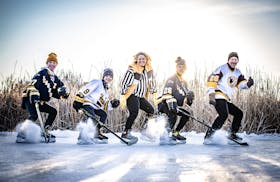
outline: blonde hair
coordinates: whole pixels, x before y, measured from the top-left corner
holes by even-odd
[[[145,56],[147,60],[147,61],[151,61],[151,59],[149,55],[147,53],[143,52],[138,52],[137,54],[133,56],[134,60],[134,64],[135,63],[137,62],[137,58],[141,55]]]

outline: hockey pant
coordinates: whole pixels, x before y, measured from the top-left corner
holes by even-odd
[[[216,130],[221,128],[228,117],[228,114],[230,114],[234,116],[233,119],[231,130],[234,133],[238,132],[241,122],[243,116],[243,112],[236,106],[232,103],[224,99],[216,99],[216,106],[215,106],[217,113],[218,111],[218,116],[215,120],[212,126],[213,129]]]
[[[55,119],[57,114],[57,110],[49,105],[45,103],[40,103],[39,106],[39,110],[42,112],[48,113],[48,116],[45,123],[45,127],[48,126],[52,126],[53,123]],[[29,120],[36,121],[38,117],[35,106],[36,105],[31,103],[27,100],[25,100],[24,104],[29,113]]]
[[[169,126],[171,130],[180,131],[185,125],[189,119],[189,116],[184,115],[183,113],[177,112],[173,112],[169,110],[167,105],[166,102],[161,102],[163,103],[159,104],[158,109],[159,107],[159,112],[167,114],[169,123],[170,126]],[[174,128],[175,125],[177,120],[177,116],[181,116],[181,118],[176,128]],[[188,111],[184,110],[183,110],[184,112],[189,113]]]

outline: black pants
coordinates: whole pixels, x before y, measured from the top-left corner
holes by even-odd
[[[150,114],[154,114],[154,109],[152,105],[144,98],[142,98],[136,97],[133,93],[127,100],[127,107],[129,111],[129,118],[128,116],[127,121],[125,126],[125,130],[131,129],[132,126],[134,122],[138,115],[139,111],[139,109],[141,109],[147,113]]]
[[[83,107],[82,108],[86,116],[92,119],[94,123],[95,122],[96,122],[97,117],[96,119],[95,115],[98,115],[100,117],[99,120],[100,121],[104,124],[107,118],[107,114],[104,110],[98,109],[94,109],[92,106],[88,105],[83,105]],[[98,124],[97,123],[97,128],[101,129],[100,128],[102,127]]]
[[[167,114],[168,118],[169,124],[170,129],[176,131],[180,131],[185,125],[189,119],[189,116],[184,115],[183,113],[177,112],[173,112],[169,111],[168,107],[166,103],[167,102],[161,102],[163,103],[159,104],[159,112]],[[181,116],[181,118],[176,128],[174,130],[175,123],[176,125],[177,117],[177,116]],[[189,112],[183,109],[181,109],[185,112],[189,114]]]
[[[57,110],[54,108],[45,103],[41,104],[39,104],[39,110],[42,112],[48,113],[48,116],[45,123],[45,126],[52,126],[53,122],[55,119],[57,114]],[[31,103],[26,99],[24,102],[25,106],[27,109],[29,113],[29,120],[36,121],[38,117],[35,106],[36,105]]]
[[[239,129],[241,124],[241,121],[243,117],[243,113],[238,107],[224,99],[216,99],[216,106],[215,106],[217,113],[218,111],[218,116],[215,120],[212,126],[213,129],[219,129],[221,128],[228,117],[228,114],[230,114],[234,116],[231,129],[232,132],[238,132]]]

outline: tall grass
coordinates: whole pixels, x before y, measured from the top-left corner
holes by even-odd
[[[278,77],[262,73],[258,70],[252,70],[248,69],[247,72],[255,79],[255,85],[249,90],[239,91],[233,103],[240,107],[244,113],[240,132],[255,133],[280,133],[280,104],[279,97],[280,81]],[[21,108],[21,95],[24,89],[30,81],[30,76],[14,77],[12,74],[2,80],[0,90],[0,131],[13,131],[17,123],[21,122],[28,117],[27,112]],[[74,129],[83,116],[75,111],[72,107],[73,100],[75,95],[78,91],[85,83],[81,76],[70,71],[66,72],[62,70],[58,74],[59,77],[65,84],[70,91],[70,97],[66,100],[59,100],[53,99],[49,102],[58,110],[58,114],[53,125],[55,129]],[[211,125],[217,114],[213,106],[209,106],[207,94],[205,94],[206,88],[206,81],[209,74],[208,71],[196,69],[194,79],[188,81],[188,85],[189,89],[194,91],[195,95],[195,99],[192,108],[195,117],[200,119]],[[122,111],[118,108],[108,112],[108,119],[106,124],[112,129],[117,132],[123,130],[128,114],[127,110]],[[122,74],[115,70],[114,80],[110,90],[111,99],[118,98],[120,91],[120,82]],[[206,127],[192,120],[183,128],[188,131],[193,130],[199,132],[206,132]],[[133,127],[137,129],[141,128],[144,118],[144,113],[141,111]],[[230,116],[223,128],[228,129],[231,124],[232,119]],[[158,81],[158,89],[160,93],[164,83],[164,79]],[[43,115],[44,119],[47,116]]]

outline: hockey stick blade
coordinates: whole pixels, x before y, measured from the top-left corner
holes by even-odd
[[[134,144],[137,143],[138,139],[137,137],[137,141],[130,141],[132,142],[128,141],[125,140],[119,136],[105,125],[103,123],[96,119],[93,119],[108,131],[118,138],[119,139],[124,143],[129,146]]]
[[[246,142],[240,142],[236,140],[229,138],[228,137],[229,140],[235,142],[235,143],[240,145],[243,146],[248,146],[250,145]]]

